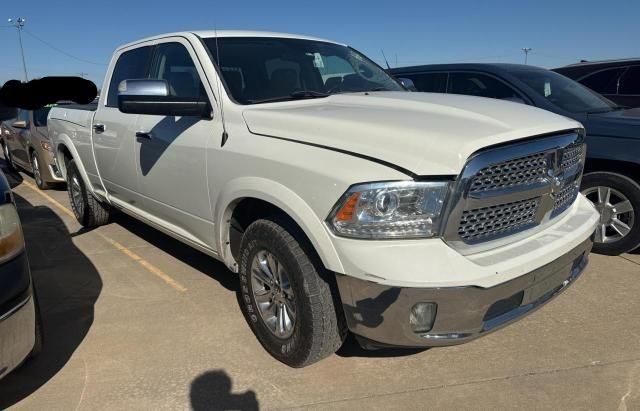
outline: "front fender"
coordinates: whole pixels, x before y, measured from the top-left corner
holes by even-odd
[[[335,272],[344,273],[344,270],[329,234],[326,229],[323,222],[306,202],[293,191],[287,187],[275,181],[259,177],[241,177],[228,182],[220,193],[215,205],[214,216],[219,233],[216,237],[217,247],[224,262],[233,270],[237,270],[228,245],[229,226],[234,207],[239,201],[245,198],[253,198],[265,201],[281,209],[298,224],[308,237],[326,268]]]

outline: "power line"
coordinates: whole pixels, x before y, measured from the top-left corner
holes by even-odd
[[[42,39],[31,32],[25,29],[22,30],[30,36],[46,45],[56,51],[67,56],[67,57],[89,64],[97,65],[101,66],[105,66],[108,64],[94,62],[80,58],[69,53],[63,50],[62,50],[48,42]]]

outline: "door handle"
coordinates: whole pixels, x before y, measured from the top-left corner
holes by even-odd
[[[102,124],[94,124],[93,127],[93,131],[94,129],[95,133],[103,133],[105,130],[105,126]]]
[[[137,138],[139,138],[149,140],[153,139],[152,138],[152,136],[151,132],[145,132],[139,131],[135,134]]]

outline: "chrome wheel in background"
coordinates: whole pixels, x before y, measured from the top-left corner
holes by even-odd
[[[599,223],[596,229],[595,242],[604,244],[619,241],[628,235],[631,231],[635,223],[634,210],[632,203],[626,196],[619,191],[610,187],[604,186],[595,186],[584,190],[583,194],[593,203],[600,215]]]
[[[82,188],[81,188],[78,175],[73,175],[71,180],[71,184],[69,188],[73,205],[78,215],[82,216],[84,211],[84,204],[82,192]]]
[[[285,339],[292,335],[295,327],[296,314],[294,300],[294,296],[286,269],[273,254],[265,250],[260,250],[255,255],[251,264],[251,278],[253,294],[253,298],[263,321],[272,334],[278,338]]]
[[[43,182],[40,169],[38,160],[37,156],[34,151],[31,155],[32,171],[34,176],[34,180],[35,180],[38,187],[43,187]]]

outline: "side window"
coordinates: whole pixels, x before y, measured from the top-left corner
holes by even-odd
[[[640,66],[631,66],[623,75],[620,81],[620,85],[619,94],[624,95],[640,95]]]
[[[448,93],[455,94],[461,94],[500,99],[519,98],[521,97],[510,87],[504,83],[494,78],[487,75],[475,73],[450,73],[448,89]]]
[[[117,107],[118,104],[117,100],[118,90],[119,83],[127,79],[138,79],[146,77],[148,67],[151,55],[152,47],[146,46],[122,53],[119,58],[114,68],[109,87],[106,106],[111,107]]]
[[[185,46],[176,42],[162,43],[157,46],[156,55],[154,59],[154,66],[151,71],[150,78],[165,80],[168,82],[171,95],[178,97],[196,98],[205,96],[206,94],[195,65]]]
[[[614,68],[600,71],[587,76],[580,80],[580,83],[597,92],[603,94],[618,94],[618,81],[625,68]]]
[[[423,92],[444,93],[446,92],[447,78],[448,77],[447,73],[422,73],[418,74],[397,75],[398,78],[407,78],[412,80],[417,90]]]

